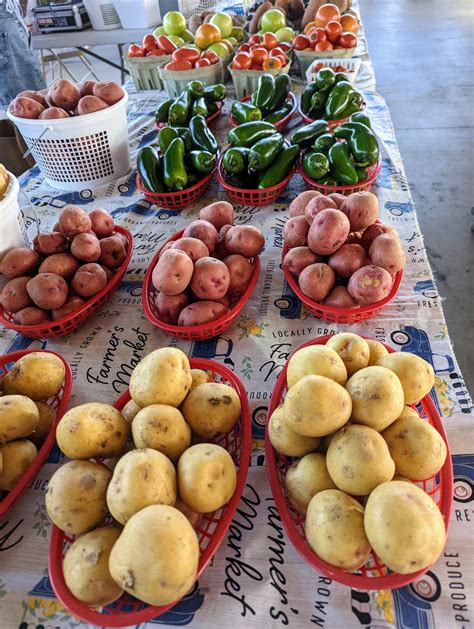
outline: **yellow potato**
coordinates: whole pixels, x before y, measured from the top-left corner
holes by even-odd
[[[335,432],[325,436],[321,439],[321,442],[319,448],[318,448],[321,453],[327,453],[327,451],[332,440],[336,433],[337,432]]]
[[[317,493],[311,500],[307,509],[305,524],[305,531],[307,542],[316,554],[329,564],[344,570],[353,570],[359,568],[365,564],[370,554],[370,545],[364,530],[364,508],[352,497],[337,489],[329,489]]]
[[[174,407],[160,404],[153,404],[140,410],[135,417],[132,424],[132,430],[133,440],[136,448],[151,448],[163,453],[172,461],[176,461],[186,448],[190,447],[191,439],[191,430],[180,411]]]
[[[287,472],[285,478],[285,486],[286,492],[290,501],[297,511],[302,514],[306,513],[308,505],[313,496],[319,492],[328,489],[336,489],[336,486],[330,476],[326,464],[326,457],[322,454],[316,453],[312,453],[305,456],[290,467]]]
[[[0,477],[0,490],[4,490],[8,491],[12,490],[30,466],[37,455],[37,450],[34,444],[30,441],[23,439],[0,445],[0,449],[2,462]]]
[[[193,445],[183,453],[178,461],[177,472],[179,494],[181,498],[190,508],[199,513],[207,513],[215,511],[226,504],[231,498],[235,491],[237,482],[237,476],[234,463],[229,453],[219,445],[207,443]]]
[[[166,605],[175,601],[187,594],[196,579],[199,557],[199,546],[196,534],[186,516],[173,507],[164,505],[151,505],[138,512],[129,520],[111,551],[109,562],[109,567],[112,577],[119,586],[137,598],[151,605]]]
[[[123,452],[130,431],[130,427],[117,409],[107,404],[93,402],[80,405],[67,411],[59,422],[57,429],[57,443],[62,452],[71,459],[86,459],[98,457],[105,458],[117,456]]]
[[[422,420],[412,409],[404,410],[400,417],[381,434],[387,443],[391,456],[395,462],[396,470],[401,475],[413,480],[423,480],[431,477],[441,469],[446,459],[447,453],[446,444],[437,430],[426,421]]]
[[[149,505],[158,504],[175,505],[177,494],[176,472],[173,464],[164,454],[152,449],[131,450],[121,457],[114,469],[113,476],[107,490],[107,504],[110,512],[117,521],[124,525],[136,512]]]
[[[61,359],[53,354],[45,352],[31,352],[18,360],[9,373],[9,381],[14,388],[20,393],[36,401],[46,400],[57,392],[60,388],[65,376],[65,367]]]
[[[2,389],[3,395],[19,395],[20,393],[13,385],[11,381],[10,375],[8,372],[1,380]]]
[[[312,345],[307,347],[302,348],[293,354],[288,363],[287,372],[287,383],[289,388],[305,376],[310,375],[318,375],[323,376],[335,381],[339,384],[344,385],[347,380],[347,371],[343,361],[336,351],[324,345]]]
[[[378,366],[372,366],[360,370],[349,379],[346,385],[346,389],[349,393],[352,400],[352,411],[351,418],[354,422],[364,424],[378,431],[382,431],[392,423],[402,412],[404,404],[403,389],[397,376],[388,369]]]
[[[178,497],[174,506],[182,513],[184,514],[194,528],[195,529],[201,518],[201,514],[197,512],[192,509],[187,505]]]
[[[213,382],[211,375],[207,372],[203,370],[199,369],[190,369],[192,379],[191,390],[204,383]]]
[[[40,419],[38,409],[35,403],[27,397],[22,395],[5,395],[0,398],[0,443],[3,443],[30,436],[34,431],[38,429]]]
[[[285,420],[284,407],[285,406],[281,405],[275,409],[268,421],[268,432],[270,441],[275,449],[280,453],[289,456],[299,457],[314,451],[319,444],[320,439],[316,437],[309,437],[298,434],[291,428]]]
[[[403,481],[391,481],[380,485],[371,493],[368,499],[365,512],[364,523],[366,534],[376,554],[389,568],[401,574],[409,574],[423,569],[435,562],[442,552],[446,538],[446,531],[443,517],[433,500],[419,487],[414,484]]]
[[[107,514],[106,493],[107,486],[112,476],[112,472],[103,465],[89,461],[70,461],[58,468],[49,481],[45,499],[47,513],[54,524],[67,533],[75,535],[80,535],[89,531],[101,523]]]
[[[348,377],[352,376],[357,371],[367,366],[370,358],[370,350],[368,345],[364,339],[358,335],[351,333],[338,333],[330,338],[325,345],[335,350],[341,358],[346,366]]]
[[[117,585],[110,575],[109,566],[109,557],[113,546],[120,535],[122,529],[112,526],[104,526],[89,532],[76,539],[68,549],[64,558],[63,565],[64,578],[69,591],[80,601],[92,607],[104,606],[118,599],[123,593],[123,589]]]
[[[370,353],[369,361],[367,366],[374,366],[381,357],[387,355],[388,351],[382,343],[378,341],[371,339],[364,339],[369,347]]]
[[[128,424],[132,424],[134,418],[141,408],[141,407],[136,404],[133,399],[130,399],[120,411],[123,417]]]
[[[166,347],[153,351],[140,361],[133,371],[130,381],[130,394],[138,406],[142,407],[152,404],[165,404],[177,407],[183,402],[191,386],[192,380],[188,358],[182,351],[176,348]]]
[[[345,388],[330,379],[317,375],[309,375],[301,379],[288,391],[284,403],[285,418],[289,426],[296,432],[301,435],[316,437],[327,435],[336,431],[345,424],[351,415],[352,405],[351,399]]]
[[[39,401],[35,403],[38,409],[39,415],[39,424],[31,438],[35,441],[40,441],[46,438],[49,433],[51,428],[55,421],[56,417],[56,413],[54,409],[50,406],[44,402]]]
[[[184,418],[191,428],[197,435],[206,439],[212,439],[222,434],[228,433],[234,426],[240,416],[241,410],[240,398],[234,389],[229,385],[214,382],[202,384],[188,393],[181,408]]]
[[[352,495],[361,496],[367,495],[378,485],[392,479],[395,472],[395,465],[390,455],[386,442],[378,432],[368,426],[354,424],[342,428],[333,438],[327,452],[326,462],[329,473],[337,488]]]
[[[377,365],[387,368],[394,372],[398,377],[403,388],[404,396],[404,403],[410,405],[419,402],[423,397],[429,393],[435,382],[434,375],[434,371],[431,365],[423,359],[416,355],[406,352],[395,352],[382,357],[378,360]]]

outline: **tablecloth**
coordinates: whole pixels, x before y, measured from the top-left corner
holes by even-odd
[[[134,254],[123,282],[108,304],[72,335],[55,341],[31,340],[4,329],[0,330],[0,348],[3,353],[19,349],[47,347],[61,353],[71,364],[74,379],[71,406],[90,401],[112,402],[126,389],[134,365],[151,350],[168,345],[179,346],[190,356],[211,358],[232,368],[246,386],[251,409],[254,441],[247,486],[228,535],[193,591],[168,613],[143,625],[190,625],[200,629],[218,627],[338,627],[465,628],[474,622],[473,520],[474,516],[474,447],[472,437],[471,402],[453,352],[437,289],[431,272],[387,106],[378,93],[366,91],[367,108],[382,147],[383,166],[373,191],[378,195],[381,221],[398,228],[408,259],[399,295],[373,320],[353,326],[330,324],[313,317],[299,302],[285,281],[280,267],[283,227],[288,217],[288,203],[304,188],[302,179],[295,175],[284,194],[270,207],[235,206],[237,223],[257,225],[267,237],[257,287],[235,324],[217,338],[195,343],[173,341],[151,325],[142,313],[141,282],[152,256],[164,241],[197,215],[198,209],[212,200],[226,198],[215,179],[204,197],[180,213],[151,206],[136,190],[133,174],[125,180],[91,191],[64,194],[46,185],[37,167],[22,177],[22,186],[35,211],[21,198],[29,234],[33,236],[40,221],[42,229],[52,228],[60,209],[70,203],[89,209],[99,206],[110,210],[116,222],[130,229],[135,239]],[[270,396],[277,376],[292,349],[313,337],[348,330],[381,340],[401,351],[414,351],[432,364],[436,374],[436,387],[432,395],[448,433],[454,463],[454,503],[447,546],[437,563],[412,585],[393,591],[361,591],[337,584],[308,567],[286,538],[268,483],[262,441]],[[29,490],[0,523],[0,628],[5,629],[73,628],[87,626],[68,614],[54,596],[47,572],[48,541],[51,527],[45,511],[44,496],[50,476],[62,460],[56,447]],[[129,129],[132,154],[154,139],[153,112],[161,97],[143,92],[129,106]],[[228,128],[225,115],[220,118],[217,133],[222,145]]]

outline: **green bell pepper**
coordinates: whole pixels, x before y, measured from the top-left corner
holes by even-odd
[[[330,166],[328,158],[323,154],[312,151],[308,151],[303,158],[302,167],[304,173],[314,180],[318,180],[325,176],[330,171]]]
[[[335,75],[334,71],[330,68],[323,68],[318,71],[315,78],[315,82],[318,90],[329,91],[335,84]]]

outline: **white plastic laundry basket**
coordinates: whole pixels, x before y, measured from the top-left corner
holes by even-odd
[[[129,95],[124,89],[124,97],[112,106],[94,113],[65,119],[47,120],[33,120],[16,117],[8,111],[8,116],[17,126],[47,182],[53,187],[65,190],[80,190],[86,188],[93,188],[118,179],[130,173],[130,160],[126,110]]]

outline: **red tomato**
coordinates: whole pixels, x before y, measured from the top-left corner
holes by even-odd
[[[263,40],[262,44],[267,50],[271,50],[279,45],[278,39],[276,37],[274,33],[270,32],[266,32],[263,36]]]
[[[352,33],[348,32],[344,32],[339,38],[337,41],[337,44],[342,46],[345,48],[352,48],[356,46],[357,44],[357,40],[356,36]]]
[[[200,57],[200,52],[193,48],[183,47],[179,48],[172,53],[172,61],[188,61],[193,65]]]
[[[219,56],[213,51],[206,50],[206,51],[202,53],[201,58],[207,59],[209,60],[211,65],[216,64],[219,60]]]
[[[319,27],[314,30],[314,31],[317,41],[325,41],[329,38],[328,37],[326,30],[323,28]]]
[[[333,43],[338,39],[342,32],[342,28],[341,24],[337,21],[329,21],[326,25],[325,30],[327,34],[329,41]]]
[[[165,35],[160,35],[156,40],[159,47],[167,54],[171,55],[177,48],[177,46]]]
[[[136,44],[133,44],[129,46],[128,52],[128,56],[131,57],[144,57],[145,55],[144,51],[143,51],[142,47]]]
[[[143,37],[142,46],[143,49],[145,53],[146,54],[152,50],[156,49],[157,47],[157,43],[155,38],[152,34],[148,34]]]
[[[245,44],[241,44],[238,50],[238,52],[250,52],[250,45],[247,43],[243,43]]]
[[[290,51],[291,49],[291,45],[287,42],[281,42],[279,45],[279,46],[285,53]]]
[[[262,47],[258,47],[252,50],[251,50],[250,54],[252,61],[253,64],[262,65],[269,55],[267,50]]]
[[[294,39],[292,45],[293,49],[298,50],[303,50],[309,46],[309,38],[304,35],[297,35]]]
[[[250,69],[256,71],[254,70],[259,71],[263,70],[261,65],[253,64],[252,65]]]
[[[249,70],[252,64],[252,59],[249,53],[243,52],[238,52],[235,56],[232,63],[232,68],[240,70]]]
[[[275,57],[274,58],[278,59],[280,62],[282,67],[286,66],[288,63],[288,58],[283,54],[282,54]]]
[[[315,50],[319,52],[333,50],[333,48],[334,48],[332,43],[328,41],[318,41],[315,47]]]
[[[284,56],[284,52],[278,47],[273,49],[269,52],[269,57],[271,57]]]
[[[324,64],[322,63],[317,63],[315,67],[315,70],[318,71],[324,67]]]
[[[281,68],[282,66],[280,59],[279,59],[275,57],[269,57],[264,61],[263,66],[263,70],[272,70]]]
[[[257,44],[258,46],[261,42],[261,38],[260,35],[254,34],[249,38],[247,43],[251,46]]]
[[[195,62],[194,67],[197,68],[206,67],[211,65],[211,62],[206,58],[200,58],[199,60]]]
[[[174,61],[167,63],[164,68],[165,70],[172,71],[180,71],[189,70],[193,68],[192,64],[188,61]]]
[[[154,56],[165,56],[165,55],[164,51],[158,48],[156,49],[150,50],[146,55],[147,57]]]

